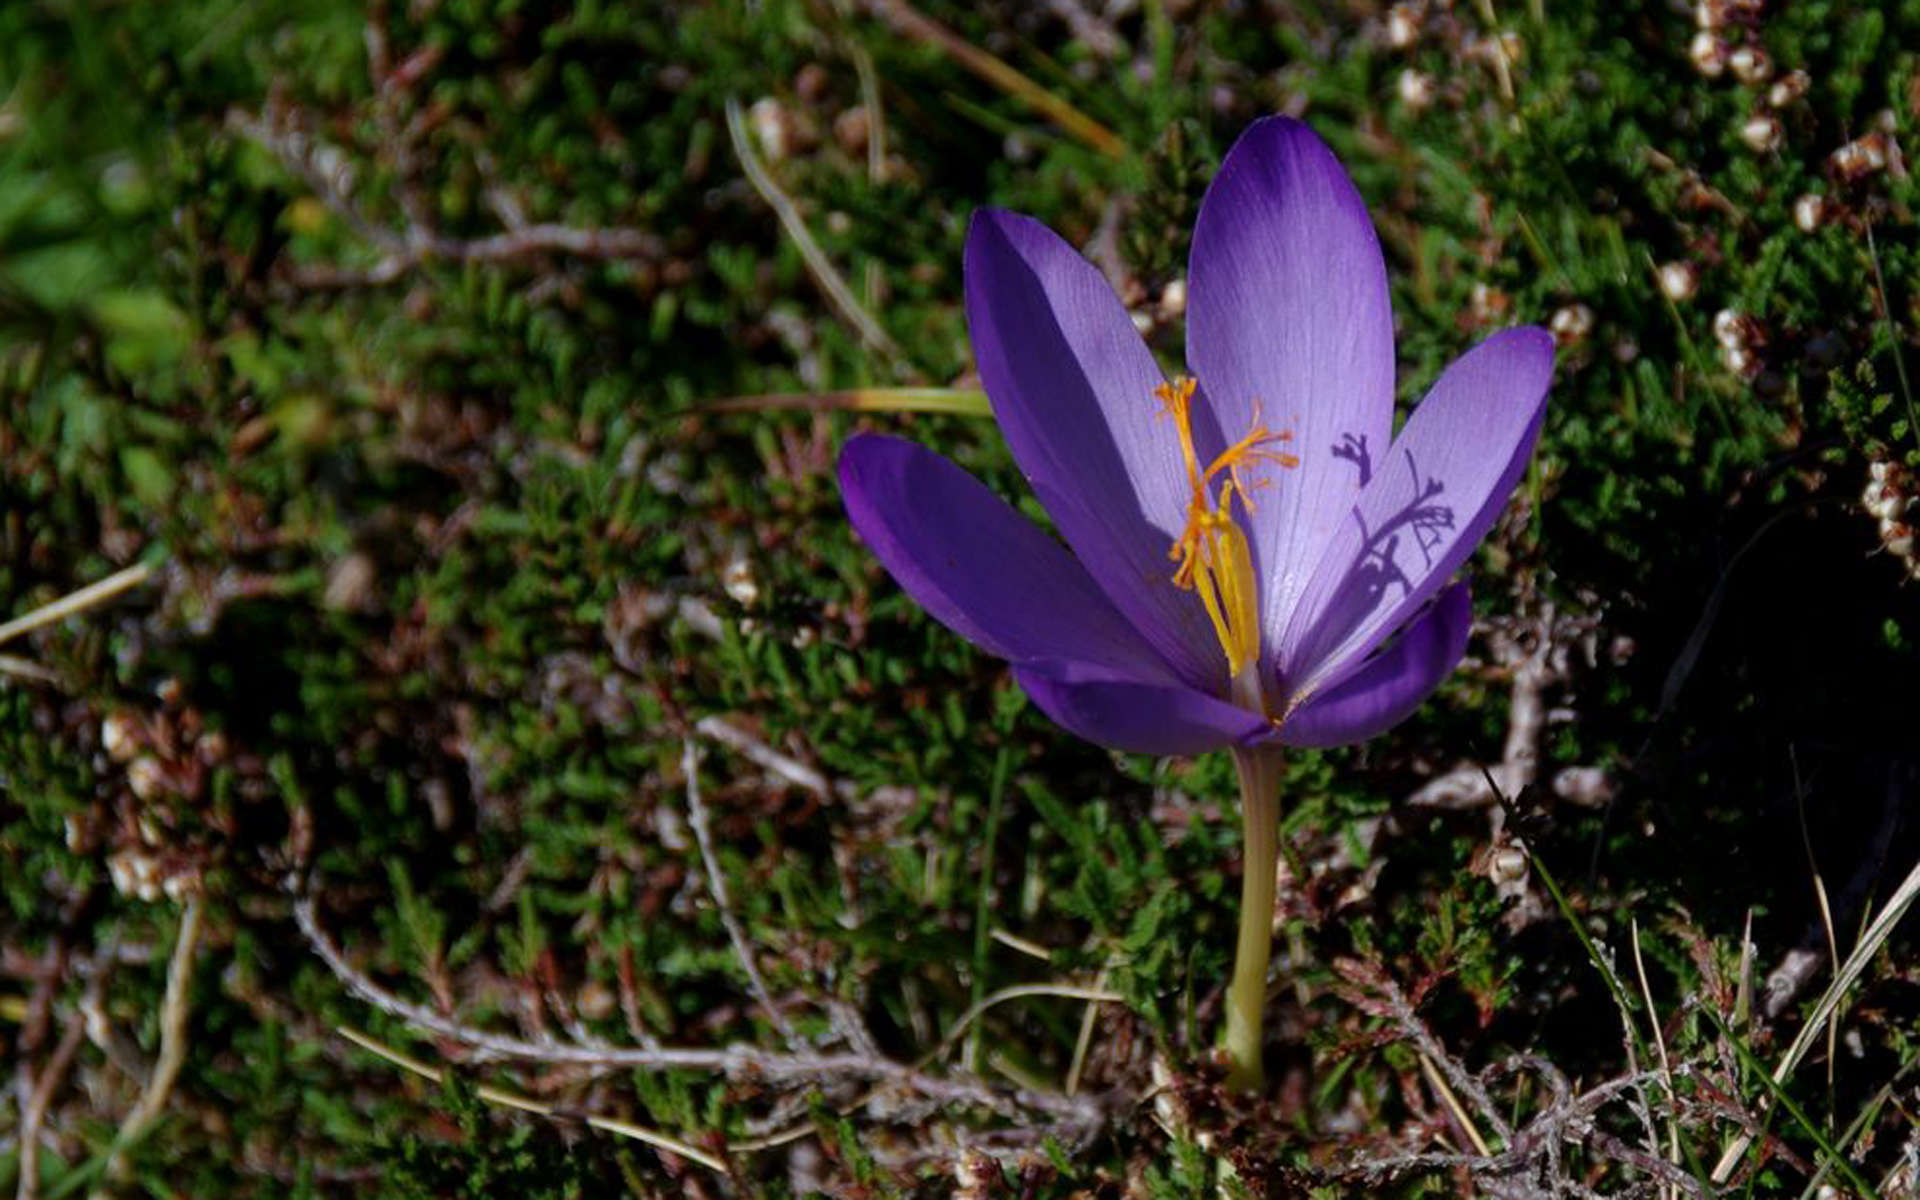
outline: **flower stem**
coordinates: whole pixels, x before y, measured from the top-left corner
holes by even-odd
[[[1279,842],[1281,756],[1276,748],[1260,747],[1233,751],[1239,781],[1244,827],[1242,894],[1234,972],[1226,1001],[1227,1017],[1225,1044],[1230,1064],[1228,1086],[1253,1092],[1263,1088],[1262,1035],[1271,947]]]

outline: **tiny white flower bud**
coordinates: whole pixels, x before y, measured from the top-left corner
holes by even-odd
[[[1697,291],[1699,280],[1698,271],[1691,263],[1680,261],[1670,261],[1660,265],[1656,271],[1659,288],[1667,298],[1677,303],[1689,300]]]
[[[1470,308],[1475,320],[1484,323],[1498,319],[1506,313],[1511,303],[1510,299],[1505,293],[1482,282],[1475,282],[1470,290]]]
[[[1893,522],[1904,516],[1910,502],[1899,490],[1882,481],[1870,481],[1862,494],[1862,506],[1869,515],[1883,522]]]
[[[1845,144],[1833,152],[1828,159],[1829,166],[1846,180],[1853,181],[1886,167],[1888,159],[1886,134],[1876,131]]]
[[[1385,26],[1385,39],[1388,46],[1394,49],[1407,49],[1417,40],[1420,30],[1420,16],[1412,4],[1400,3],[1393,6],[1387,14]]]
[[[1744,44],[1734,49],[1729,56],[1728,65],[1737,79],[1742,83],[1753,85],[1763,82],[1772,75],[1772,61],[1763,48],[1752,44]]]
[[[1185,279],[1177,278],[1168,282],[1163,289],[1159,302],[1162,315],[1168,319],[1177,319],[1185,313],[1187,304],[1187,284]]]
[[[179,904],[199,893],[201,889],[201,879],[198,871],[189,869],[168,874],[160,881],[160,890],[169,901]]]
[[[1720,353],[1721,361],[1729,372],[1744,377],[1750,375],[1757,367],[1757,358],[1749,349],[1742,345],[1722,345]]]
[[[1825,223],[1829,213],[1829,205],[1825,198],[1819,195],[1810,193],[1799,196],[1795,201],[1793,207],[1793,217],[1796,225],[1803,233],[1812,233]]]
[[[103,719],[100,734],[102,748],[112,760],[123,762],[129,761],[138,751],[139,747],[136,722],[129,714],[122,712],[113,712]]]
[[[1805,94],[1810,84],[1810,77],[1805,70],[1797,69],[1789,72],[1773,83],[1768,92],[1767,101],[1773,108],[1783,108],[1795,102]]]
[[[1487,863],[1488,877],[1497,887],[1517,885],[1526,878],[1528,867],[1527,855],[1520,849],[1510,846],[1497,849],[1489,856]]]
[[[1688,53],[1697,71],[1706,78],[1718,78],[1726,69],[1729,56],[1729,49],[1726,42],[1716,34],[1704,29],[1694,35],[1689,45]]]
[[[770,161],[784,160],[793,148],[793,121],[780,101],[772,97],[765,97],[751,104],[748,114],[749,122],[761,150]]]
[[[1425,108],[1432,102],[1435,92],[1434,83],[1431,76],[1418,70],[1408,68],[1402,70],[1398,78],[1397,89],[1400,100],[1408,107],[1416,110]]]
[[[736,557],[728,562],[722,572],[723,588],[732,599],[743,607],[753,607],[759,596],[759,590],[750,564],[743,558]]]
[[[128,765],[127,776],[128,786],[135,796],[142,800],[151,799],[161,792],[165,779],[165,771],[161,763],[153,756],[140,756]]]
[[[1724,346],[1747,346],[1752,339],[1753,329],[1751,322],[1743,315],[1737,311],[1729,308],[1720,310],[1713,318],[1712,327],[1715,338]]]
[[[1555,311],[1550,320],[1549,327],[1557,342],[1563,346],[1573,344],[1582,340],[1590,333],[1594,323],[1594,314],[1591,308],[1583,303],[1576,302],[1562,307]]]
[[[1740,136],[1750,149],[1758,153],[1768,153],[1777,148],[1782,140],[1784,129],[1779,120],[1767,115],[1756,115],[1747,119],[1740,128]]]
[[[1883,527],[1882,534],[1884,543],[1888,551],[1896,556],[1903,558],[1914,557],[1914,531],[1911,525],[1901,522],[1893,522]]]

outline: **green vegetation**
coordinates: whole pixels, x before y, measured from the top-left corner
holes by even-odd
[[[434,1196],[1128,1194],[1539,1195],[1556,1179],[1608,1194],[1704,1194],[1745,1120],[1761,1136],[1717,1173],[1732,1195],[1910,1194],[1916,998],[1911,929],[1872,927],[1919,856],[1916,556],[1905,504],[1920,491],[1919,2],[1408,4],[733,2],[479,0],[154,4],[32,0],[0,6],[0,622],[134,567],[131,586],[0,644],[0,1057],[0,1186],[22,1196]],[[853,428],[905,430],[1018,497],[1022,483],[989,419],[791,400],[859,388],[973,388],[959,277],[966,218],[987,203],[1033,213],[1088,250],[1176,362],[1186,241],[1201,191],[1237,131],[1272,111],[1302,114],[1340,155],[1372,207],[1394,284],[1404,401],[1492,328],[1551,321],[1563,349],[1536,467],[1475,565],[1480,622],[1467,667],[1413,721],[1369,746],[1290,759],[1265,1097],[1230,1095],[1211,1056],[1234,931],[1238,828],[1229,764],[1111,757],[1053,728],[994,663],[919,613],[847,530],[831,467]],[[1881,929],[1835,1020],[1774,1087],[1767,1077],[1867,929]]]

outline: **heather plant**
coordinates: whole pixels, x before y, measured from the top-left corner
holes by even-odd
[[[0,7],[0,898],[0,1186],[19,1196],[118,1195],[1911,1195],[1915,1186],[1912,946],[1917,407],[1914,184],[1920,4],[1355,4],[509,3],[109,5],[51,0]],[[1220,565],[1322,460],[1317,412],[1272,397],[1209,432],[1216,396],[1193,332],[1209,320],[1203,200],[1247,128],[1309,130],[1361,200],[1384,262],[1376,442],[1413,431],[1448,363],[1522,325],[1555,343],[1544,419],[1522,462],[1463,547],[1438,691],[1363,742],[1331,737],[1274,758],[1273,869],[1244,847],[1233,759],[1189,744],[1071,736],[1005,635],[984,654],[925,613],[846,520],[837,465],[876,452],[973,476],[1033,538],[1080,540],[1036,474],[968,307],[968,229],[1027,213],[1138,340],[1144,437],[1179,438],[1152,386],[1190,373],[1202,521],[1185,469],[1154,565],[1226,672],[1247,623],[1195,593],[1277,579],[1254,537],[1244,578]],[[1204,468],[1257,425],[1264,487]],[[1236,1000],[1228,986],[1240,940],[1273,955]],[[1029,602],[1061,630],[1088,622],[1056,587]],[[928,494],[907,476],[895,514]]]

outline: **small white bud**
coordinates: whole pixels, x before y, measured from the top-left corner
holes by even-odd
[[[1883,541],[1889,552],[1901,558],[1911,558],[1914,553],[1914,529],[1904,522],[1894,522],[1883,528]]]
[[[201,879],[198,870],[184,870],[168,874],[160,883],[160,891],[168,900],[178,904],[201,892]]]
[[[1496,320],[1505,315],[1511,303],[1510,299],[1505,293],[1482,282],[1475,282],[1470,290],[1470,307],[1475,320],[1483,323]]]
[[[1744,84],[1755,85],[1767,80],[1772,75],[1772,61],[1763,48],[1752,44],[1744,44],[1734,49],[1729,56],[1728,65],[1737,79]]]
[[[130,789],[136,797],[142,800],[149,800],[161,792],[165,779],[165,771],[161,763],[153,756],[141,756],[130,762],[127,771],[127,781]]]
[[[1721,361],[1730,373],[1744,377],[1753,373],[1757,367],[1757,358],[1747,347],[1740,345],[1722,345],[1720,353]]]
[[[1528,859],[1523,850],[1510,846],[1497,849],[1489,856],[1487,868],[1490,881],[1497,887],[1517,885],[1527,877]]]
[[[1657,267],[1657,280],[1661,291],[1668,299],[1677,303],[1689,300],[1697,291],[1699,280],[1698,271],[1691,263],[1680,261],[1670,261]]]
[[[773,97],[766,97],[754,102],[749,109],[749,123],[763,152],[768,159],[775,162],[785,159],[793,148],[792,121],[781,102]]]
[[[1393,6],[1387,14],[1384,33],[1386,42],[1389,47],[1402,50],[1411,47],[1417,39],[1420,31],[1420,16],[1411,4],[1401,3]]]
[[[1810,84],[1810,77],[1805,70],[1795,69],[1782,76],[1769,88],[1767,101],[1773,108],[1783,108],[1795,102],[1805,94]]]
[[[127,762],[138,752],[139,746],[136,723],[131,716],[123,712],[113,712],[103,719],[100,734],[102,748],[113,761]]]
[[[1187,304],[1187,284],[1184,278],[1176,278],[1165,285],[1160,297],[1159,304],[1162,315],[1169,320],[1178,318],[1185,313]]]
[[[1829,166],[1844,178],[1851,181],[1886,167],[1888,159],[1886,135],[1876,131],[1843,145],[1828,157]]]
[[[1749,148],[1758,153],[1768,153],[1777,148],[1782,140],[1784,129],[1779,120],[1767,115],[1757,115],[1748,118],[1740,127],[1740,136]]]
[[[1397,80],[1397,91],[1400,99],[1407,107],[1417,110],[1426,108],[1434,100],[1435,89],[1432,77],[1421,71],[1408,68],[1402,70]]]
[[[1708,78],[1717,78],[1726,70],[1730,51],[1726,42],[1716,34],[1703,29],[1695,34],[1689,43],[1688,54],[1698,72]]]
[[[1732,309],[1721,309],[1713,318],[1712,327],[1715,338],[1724,346],[1745,346],[1749,339],[1747,324],[1741,314]]]
[[[1869,483],[1862,495],[1862,506],[1869,515],[1883,522],[1893,522],[1904,516],[1908,509],[1909,501],[1898,490],[1886,483],[1876,481]]]
[[[759,590],[750,565],[744,558],[736,557],[728,562],[722,572],[722,585],[729,597],[743,607],[752,607],[759,597]]]
[[[1797,227],[1804,233],[1813,233],[1825,223],[1829,214],[1829,205],[1825,198],[1818,194],[1803,194],[1796,199],[1793,206],[1793,218]]]
[[[1591,332],[1594,322],[1594,314],[1591,308],[1583,303],[1576,302],[1562,307],[1555,311],[1549,322],[1549,327],[1559,345],[1570,345],[1583,340]]]

